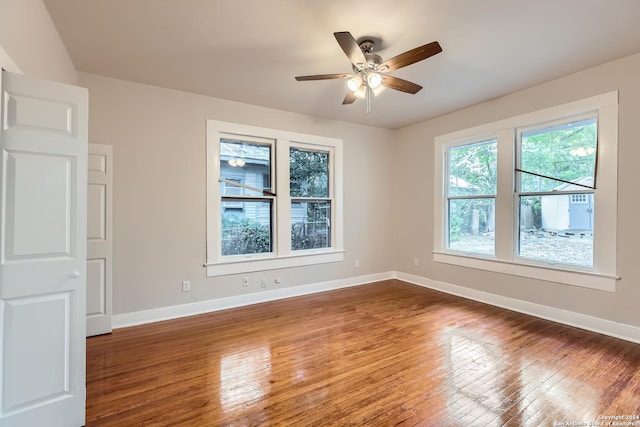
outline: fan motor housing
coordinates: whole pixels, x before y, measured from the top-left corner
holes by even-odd
[[[367,60],[367,66],[364,68],[371,69],[376,69],[383,62],[381,57],[379,55],[372,53],[373,48],[375,44],[373,40],[367,39],[363,39],[359,44],[359,45],[365,56]],[[353,66],[355,72],[359,71]]]

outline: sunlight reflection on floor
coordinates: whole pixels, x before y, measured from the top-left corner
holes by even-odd
[[[271,368],[271,354],[269,344],[225,355],[220,360],[220,404],[225,413],[246,409],[250,405],[257,403],[270,391],[269,375]]]

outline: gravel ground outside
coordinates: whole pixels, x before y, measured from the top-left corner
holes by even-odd
[[[593,239],[591,235],[577,235],[573,236],[557,235],[541,232],[526,232],[521,236],[520,256],[536,259],[551,260],[558,262],[583,266],[591,266],[593,257]],[[494,236],[490,234],[484,235],[468,235],[458,241],[451,243],[450,249],[485,254],[493,254]]]

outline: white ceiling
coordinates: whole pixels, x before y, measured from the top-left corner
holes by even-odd
[[[289,111],[393,129],[401,127],[640,51],[640,0],[283,0],[44,0],[77,70]],[[350,31],[357,40],[368,35],[382,41],[374,49],[384,60],[434,40],[440,41],[443,52],[431,58],[395,71],[390,74],[420,84],[425,88],[414,96],[388,89],[373,101],[371,114],[367,115],[362,100],[346,107],[341,104],[346,92],[344,80],[300,82],[293,80],[298,75],[350,72],[352,67],[333,36],[335,31]]]

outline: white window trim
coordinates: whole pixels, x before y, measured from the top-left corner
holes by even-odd
[[[207,250],[205,267],[207,277],[244,273],[344,261],[343,237],[343,141],[338,139],[213,120],[207,120]],[[221,198],[218,180],[220,173],[220,137],[234,135],[240,138],[252,138],[269,139],[274,141],[273,162],[275,166],[272,176],[276,195],[273,199],[273,230],[274,252],[266,254],[253,254],[222,257],[220,251]],[[331,247],[327,248],[296,251],[291,250],[291,231],[289,183],[289,150],[290,146],[305,147],[320,150],[324,149],[330,151],[330,175],[333,203],[331,221]]]
[[[616,272],[617,204],[618,90],[604,94],[479,126],[436,137],[434,147],[434,261],[501,273],[606,291],[615,292],[618,277]],[[591,269],[523,259],[514,255],[517,214],[514,193],[514,178],[515,141],[517,129],[579,115],[595,111],[598,117],[598,170],[597,189],[594,193],[594,203],[598,210],[594,218],[594,265]],[[445,161],[447,149],[453,146],[492,138],[498,138],[498,193],[496,197],[495,256],[488,256],[449,250],[446,244],[446,226],[445,181],[443,173],[446,169]]]

